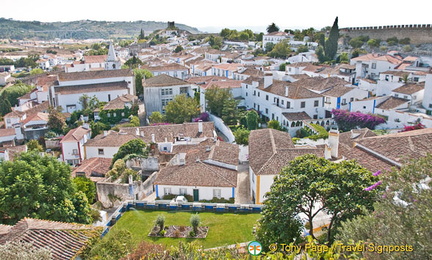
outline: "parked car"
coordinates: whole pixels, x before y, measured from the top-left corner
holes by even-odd
[[[180,196],[182,195],[178,196],[177,196],[170,201],[172,202],[181,203],[185,203],[189,201],[184,197],[186,196]]]

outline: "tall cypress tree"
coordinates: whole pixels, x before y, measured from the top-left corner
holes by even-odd
[[[325,56],[329,59],[327,60],[332,60],[335,58],[337,51],[339,35],[338,21],[338,17],[337,16],[330,31],[329,37],[325,44],[324,49],[325,47]]]

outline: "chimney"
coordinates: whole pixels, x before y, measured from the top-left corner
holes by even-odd
[[[82,126],[83,128],[88,130],[89,128],[90,130],[90,127],[88,123],[83,123]]]
[[[107,136],[108,135],[108,131],[105,130],[103,134],[105,135],[103,136]]]
[[[288,97],[289,91],[289,87],[287,86],[285,86],[285,96]]]
[[[264,73],[264,88],[266,88],[270,86],[271,84],[272,86],[273,80],[273,76],[272,72],[268,71]]]
[[[329,131],[329,136],[328,138],[329,146],[331,150],[331,157],[336,158],[338,158],[338,154],[339,136],[339,131],[334,129],[333,129]]]
[[[151,134],[151,137],[152,143],[156,143],[155,140],[155,134]]]
[[[141,137],[144,137],[144,131],[141,131],[140,134]]]
[[[135,135],[138,136],[140,135],[139,128],[136,128],[135,131]]]
[[[198,132],[201,133],[203,132],[203,122],[204,121],[200,120],[198,122]]]

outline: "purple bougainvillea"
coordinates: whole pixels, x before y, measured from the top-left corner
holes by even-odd
[[[338,109],[333,109],[332,112],[334,119],[342,131],[348,131],[358,127],[362,128],[366,127],[370,129],[374,129],[377,125],[387,122],[383,118],[375,115],[369,114],[365,114],[358,112],[350,112],[346,110]]]
[[[370,191],[374,189],[378,186],[382,184],[382,181],[379,181],[374,184],[364,189],[366,191]]]
[[[206,112],[204,112],[200,114],[199,117],[193,119],[194,122],[199,122],[200,120],[204,122],[205,122],[209,121],[209,117],[210,117],[208,113]]]

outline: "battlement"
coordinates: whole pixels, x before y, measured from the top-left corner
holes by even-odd
[[[411,24],[409,25],[392,25],[380,26],[360,27],[353,27],[341,28],[340,31],[342,32],[364,30],[373,30],[392,29],[412,29],[419,28],[417,29],[426,28],[432,29],[432,24]]]
[[[412,44],[419,44],[432,43],[432,24],[410,24],[406,25],[391,25],[379,26],[357,27],[348,27],[340,29],[340,34],[350,36],[348,37],[354,38],[360,36],[368,36],[373,39],[382,39],[384,40],[388,38],[395,37],[399,39],[406,38],[410,38]]]

